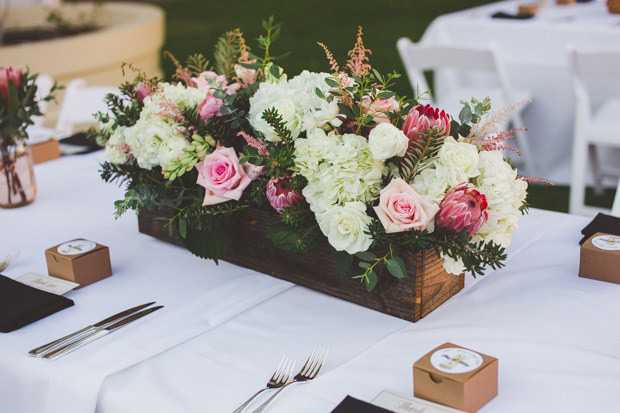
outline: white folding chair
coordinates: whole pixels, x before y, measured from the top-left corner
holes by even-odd
[[[444,110],[456,120],[462,107],[459,101],[468,101],[473,97],[481,100],[488,96],[494,108],[505,108],[516,103],[532,99],[531,92],[513,89],[510,84],[507,73],[499,52],[495,46],[477,47],[433,45],[424,45],[415,43],[408,38],[403,37],[397,40],[397,47],[404,66],[414,91],[418,88],[422,91],[429,90],[424,75],[424,71],[444,69],[453,69],[473,74],[482,73],[494,75],[496,82],[496,86],[485,86],[462,84],[440,95],[440,100],[430,103]],[[526,130],[516,132],[515,138],[528,174],[535,175],[536,171],[528,140]],[[509,125],[515,129],[523,127],[522,113],[527,105],[522,105],[509,112],[504,128]]]
[[[620,177],[620,169],[617,165],[613,166],[605,166],[600,164],[596,146],[616,147],[620,148],[620,131],[617,125],[617,121],[620,114],[620,95],[608,97],[598,104],[594,104],[587,80],[611,80],[620,83],[620,49],[613,51],[579,51],[572,45],[567,48],[570,72],[575,98],[574,131],[571,170],[571,179],[569,205],[569,211],[574,214],[593,215],[599,212],[609,212],[609,210],[585,205],[586,176],[588,171],[588,157],[595,184],[595,190],[600,193],[603,188],[603,178],[607,176],[614,177]]]
[[[66,86],[65,93],[56,125],[56,133],[60,135],[73,133],[75,125],[84,125],[97,123],[97,121],[94,115],[98,112],[104,112],[108,109],[105,103],[105,98],[107,94],[112,93],[118,94],[118,89],[111,86],[87,86],[85,80],[81,79],[74,79]]]
[[[619,178],[615,196],[612,207],[611,215],[618,217],[620,217],[620,178]]]

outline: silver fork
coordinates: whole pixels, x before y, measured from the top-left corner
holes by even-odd
[[[284,356],[273,375],[269,380],[265,388],[261,389],[243,404],[236,409],[233,413],[243,413],[253,401],[261,394],[265,391],[270,389],[279,388],[285,385],[291,379],[296,361],[290,357]]]
[[[3,271],[8,268],[19,254],[20,250],[15,248],[10,248],[9,252],[5,258],[1,261],[0,262],[0,272]]]
[[[317,376],[325,361],[329,350],[325,345],[316,345],[302,368],[292,381],[283,386],[263,404],[252,413],[261,413],[266,411],[267,409],[279,395],[283,391],[290,386],[296,383],[307,382],[312,380]]]

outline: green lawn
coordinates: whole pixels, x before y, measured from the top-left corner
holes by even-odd
[[[398,93],[411,95],[412,91],[396,49],[396,42],[399,37],[407,36],[415,41],[419,40],[427,26],[439,15],[492,2],[488,0],[270,0],[257,1],[161,0],[152,2],[160,5],[166,12],[166,38],[164,48],[182,61],[196,51],[211,57],[216,39],[225,31],[240,28],[244,33],[251,48],[256,46],[255,38],[262,33],[261,20],[272,15],[282,24],[282,35],[274,45],[273,53],[277,55],[291,51],[290,55],[278,62],[291,77],[305,69],[316,71],[329,71],[329,65],[322,50],[316,42],[324,42],[341,64],[346,61],[346,53],[354,44],[358,25],[363,26],[365,46],[372,50],[371,64],[381,72],[389,72],[395,70],[404,75],[395,88]],[[561,211],[568,211],[568,186],[531,185],[528,198],[532,207]],[[604,195],[593,197],[591,193],[587,197],[588,201],[603,207],[611,207],[614,191],[609,189]],[[173,65],[169,60],[164,60],[163,65],[166,74],[172,73]]]

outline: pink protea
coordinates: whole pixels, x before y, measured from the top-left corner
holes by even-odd
[[[271,177],[267,184],[266,191],[267,199],[275,210],[279,212],[284,208],[295,204],[301,202],[303,198],[301,194],[295,191],[290,188],[290,176],[288,175],[278,177]]]
[[[0,68],[0,93],[6,102],[8,102],[9,93],[8,92],[8,86],[9,80],[13,82],[17,89],[20,85],[21,76],[23,69],[18,67],[18,68],[9,67],[7,68]]]
[[[445,111],[434,108],[427,104],[426,106],[419,105],[411,109],[407,116],[402,128],[403,132],[407,135],[411,143],[419,138],[419,133],[431,127],[436,127],[443,130],[446,136],[450,134],[450,124],[451,118]]]
[[[451,189],[446,195],[440,204],[440,208],[439,212],[436,216],[436,226],[452,230],[459,231],[464,230],[471,235],[477,232],[484,223],[488,219],[487,204],[486,196],[475,189],[467,187],[464,183]]]

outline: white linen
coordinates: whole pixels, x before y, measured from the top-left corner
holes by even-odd
[[[329,412],[348,394],[368,401],[386,387],[412,395],[412,364],[421,356],[446,340],[499,358],[499,395],[483,408],[482,412],[617,411],[615,392],[620,386],[620,331],[617,327],[620,316],[620,285],[577,278],[580,231],[589,219],[535,209],[523,218],[511,244],[506,267],[474,279],[467,275],[465,289],[415,325],[305,288],[223,262],[218,265],[196,258],[183,249],[138,233],[135,217],[130,213],[116,222],[112,215],[114,200],[122,197],[122,190],[100,181],[97,171],[100,153],[62,158],[34,166],[40,193],[34,203],[21,209],[0,211],[1,226],[0,251],[14,245],[23,251],[5,275],[15,277],[29,271],[45,273],[44,249],[76,237],[92,239],[110,247],[114,276],[68,294],[76,305],[16,331],[0,336],[0,389],[1,411],[55,413],[69,411],[110,413],[137,412],[220,412],[233,410],[267,382],[283,354],[295,357],[299,369],[315,343],[327,344],[331,349],[324,369],[314,383],[292,386],[270,409],[273,413]],[[27,350],[122,310],[154,299],[166,308],[53,362],[28,357]]]
[[[426,30],[421,40],[423,44],[457,44],[461,45],[494,44],[498,46],[506,63],[508,74],[513,87],[531,91],[533,95],[533,103],[524,111],[523,116],[537,171],[536,176],[548,179],[558,184],[568,184],[570,180],[570,163],[572,148],[574,113],[574,99],[569,74],[566,47],[569,43],[586,50],[617,50],[620,46],[620,15],[608,13],[604,0],[565,6],[555,5],[540,9],[534,18],[525,20],[491,18],[492,14],[499,11],[516,14],[520,0],[500,2],[441,16],[434,20]],[[610,93],[620,94],[620,83],[606,79],[593,86],[593,104],[597,105]],[[438,73],[434,93],[440,96],[450,91],[453,74]],[[614,150],[602,152],[603,162],[619,164],[620,153]],[[530,176],[531,172],[520,168],[520,173]],[[486,79],[482,77],[472,81],[485,83]],[[616,182],[608,181],[608,185],[615,186]],[[468,101],[469,95],[462,98]]]

